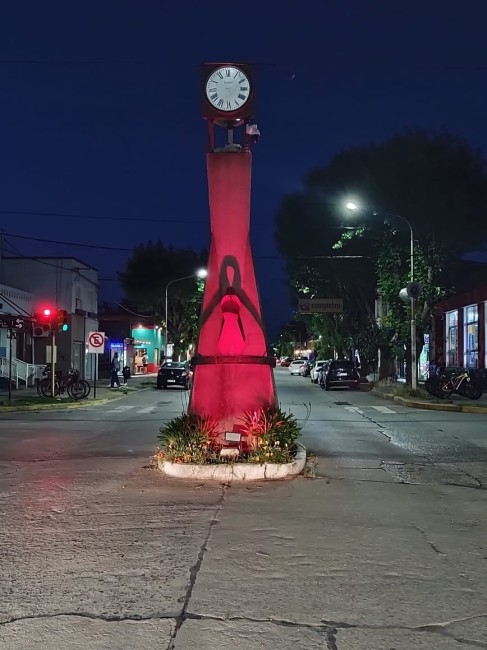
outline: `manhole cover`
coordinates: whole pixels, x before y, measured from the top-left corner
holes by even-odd
[[[338,401],[333,403],[337,404],[335,405],[346,406],[351,406],[352,404],[348,402],[344,401]]]

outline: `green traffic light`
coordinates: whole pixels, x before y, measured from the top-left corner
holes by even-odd
[[[68,323],[67,325],[66,323],[62,325],[62,331],[64,332],[68,331]]]

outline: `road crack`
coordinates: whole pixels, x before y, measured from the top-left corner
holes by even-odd
[[[281,627],[305,629],[315,632],[323,638],[327,650],[339,650],[340,631],[351,629],[357,630],[411,632],[440,636],[456,641],[457,643],[487,650],[487,643],[466,638],[464,634],[459,637],[447,630],[449,626],[459,623],[465,623],[479,619],[487,619],[487,612],[467,616],[445,622],[431,623],[418,626],[396,625],[377,625],[361,623],[352,623],[322,619],[319,623],[300,622],[276,618],[262,618],[242,616],[221,616],[190,613],[187,609],[180,613],[162,612],[149,615],[122,615],[118,616],[98,615],[86,612],[63,612],[52,614],[29,615],[0,622],[0,626],[24,620],[57,618],[62,617],[85,618],[112,623],[127,621],[141,622],[149,620],[171,620],[175,622],[168,650],[174,650],[177,633],[186,620],[225,622],[242,622],[275,625]],[[187,601],[189,603],[197,576],[197,570],[193,575],[193,582],[188,586]],[[201,547],[202,551],[195,566],[201,565],[206,551],[205,543]],[[207,538],[206,545],[211,538],[211,533]],[[211,528],[216,524],[210,524]]]
[[[220,522],[219,515],[223,509],[226,493],[230,484],[221,484],[221,494],[212,518],[209,523],[207,533],[199,551],[196,562],[190,570],[190,574],[188,586],[184,597],[182,610],[180,614],[175,618],[176,622],[167,650],[174,650],[176,638],[178,633],[188,616],[188,609],[196,582],[200,570],[213,532],[213,528]]]
[[[435,553],[440,554],[438,555],[446,556],[447,554],[440,550],[436,545],[436,544],[429,539],[426,533],[426,531],[413,522],[411,522],[411,526],[416,530],[421,533],[425,540]]]

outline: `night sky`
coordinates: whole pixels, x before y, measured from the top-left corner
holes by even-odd
[[[12,1],[1,3],[0,16],[0,227],[6,232],[4,249],[7,254],[76,256],[100,269],[101,299],[121,298],[115,272],[123,269],[132,246],[158,237],[167,245],[200,249],[210,244],[205,161],[206,127],[200,112],[199,74],[202,61],[253,61],[257,67],[257,122],[263,136],[254,150],[252,241],[264,313],[270,337],[291,315],[283,265],[276,252],[273,235],[275,213],[283,195],[298,189],[307,170],[327,163],[333,154],[350,146],[378,142],[407,127],[443,128],[463,136],[473,145],[487,151],[487,1],[385,0],[266,0],[229,3],[209,0],[169,2],[157,0]],[[49,240],[44,243],[12,236]],[[96,246],[123,249],[109,251]]]

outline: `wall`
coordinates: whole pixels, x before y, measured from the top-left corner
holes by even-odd
[[[4,257],[2,261],[2,273],[5,281],[32,294],[31,312],[39,314],[45,306],[55,310],[64,309],[68,312],[69,322],[69,331],[56,334],[58,368],[64,371],[72,367],[77,367],[86,379],[94,379],[94,365],[91,355],[86,355],[86,340],[88,332],[98,330],[97,312],[98,308],[98,274],[96,270],[75,258],[57,258],[53,257],[31,258]],[[45,363],[49,357],[48,350],[51,344],[51,338],[34,338],[34,362]]]
[[[137,359],[137,352],[141,352],[143,349],[147,349],[148,362],[148,372],[154,372],[159,368],[161,351],[163,348],[163,339],[161,327],[146,327],[137,327],[132,329],[132,337],[134,340],[134,349]]]

